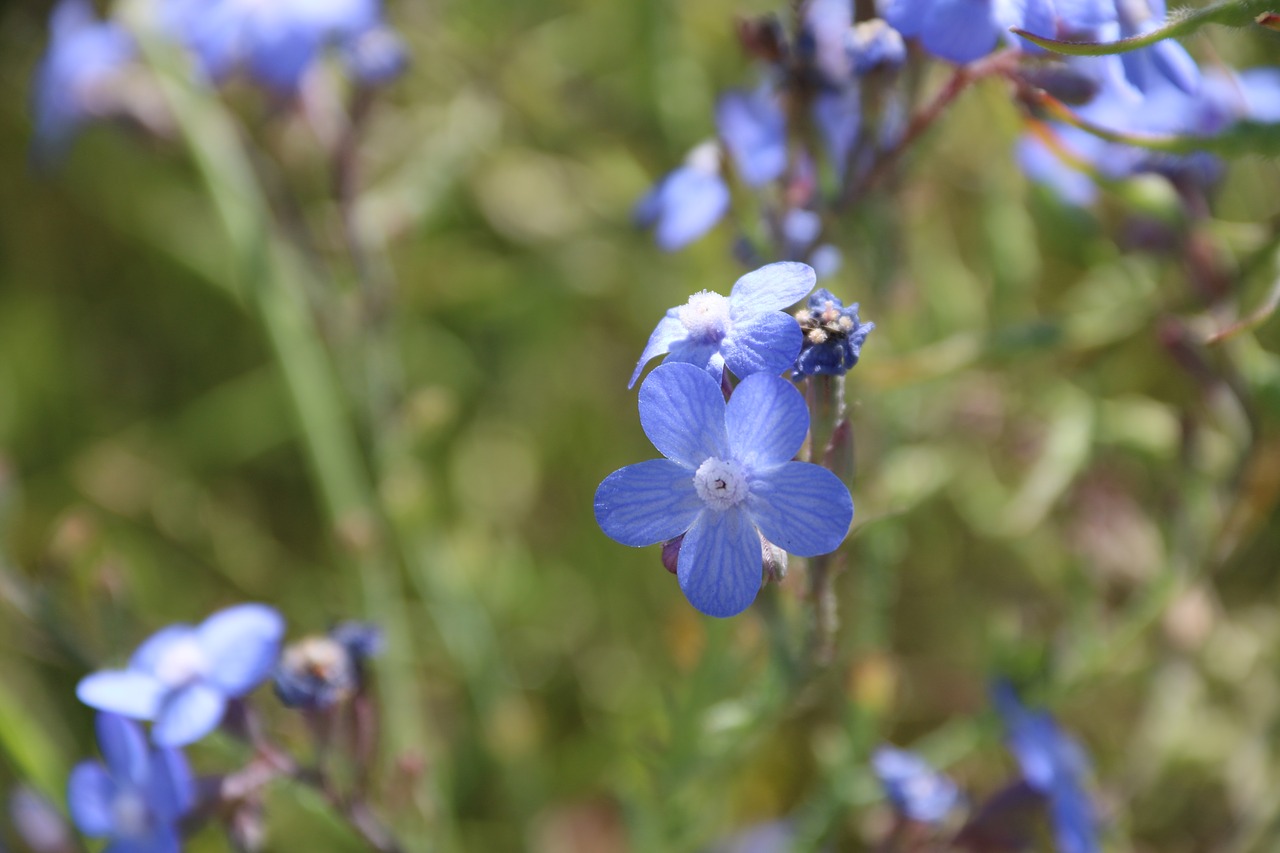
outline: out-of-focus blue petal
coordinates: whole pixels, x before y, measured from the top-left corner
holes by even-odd
[[[79,763],[72,771],[68,783],[67,798],[70,815],[77,828],[86,835],[97,837],[111,834],[114,822],[111,805],[117,789],[116,783],[100,763],[92,761]]]
[[[107,670],[89,675],[79,682],[76,693],[81,702],[100,711],[111,712],[135,719],[152,720],[159,711],[166,689],[158,680],[147,674],[134,671]]]
[[[1172,39],[1166,39],[1148,48],[1151,52],[1153,62],[1167,80],[1188,94],[1195,94],[1199,89],[1201,78],[1199,69],[1194,60],[1182,45]]]
[[[838,175],[844,175],[849,155],[857,139],[861,124],[861,97],[858,87],[849,84],[841,90],[820,93],[813,101],[813,117],[826,146],[828,155]]]
[[[720,98],[716,110],[716,121],[720,136],[733,158],[743,182],[752,187],[760,186],[779,177],[785,171],[787,159],[785,117],[774,96],[765,89],[754,93],[730,92]]]
[[[683,166],[670,173],[637,205],[636,216],[641,225],[654,227],[655,241],[663,251],[676,251],[701,237],[723,218],[730,205],[730,190],[718,172],[692,166]]]
[[[1028,52],[1044,52],[1038,46],[1020,39],[1012,38],[1008,31],[1011,27],[1018,27],[1035,34],[1052,37],[1056,34],[1057,16],[1051,0],[992,0],[992,19],[995,25],[998,37],[1014,42],[1017,47]]]
[[[1245,70],[1238,73],[1240,84],[1245,96],[1247,117],[1255,121],[1266,123],[1280,123],[1280,69],[1272,67],[1260,67]]]
[[[634,547],[651,545],[673,539],[688,530],[704,507],[696,492],[691,470],[667,459],[646,461],[625,467],[608,476],[598,488],[595,497],[595,513],[598,524],[609,537],[622,544]]]
[[[959,802],[959,789],[949,778],[935,769],[925,760],[915,753],[888,746],[880,746],[873,754],[872,765],[891,802],[898,811],[910,819],[927,823],[935,823],[943,821]]]
[[[208,617],[198,628],[199,644],[209,659],[210,669],[206,677],[230,698],[246,694],[268,677],[277,659],[285,627],[283,619],[276,610],[261,604],[250,603],[227,608]]]
[[[829,84],[839,85],[849,78],[851,70],[850,58],[845,48],[847,35],[853,23],[853,4],[847,0],[812,0],[804,6],[804,32],[806,39],[812,43],[812,62]]]
[[[906,61],[906,49],[902,34],[882,19],[875,18],[870,20],[861,22],[849,32],[846,42],[846,48],[855,74],[864,75],[879,69],[897,69]]]
[[[400,36],[387,26],[376,26],[358,35],[343,46],[343,58],[353,78],[367,85],[375,85],[385,83],[400,75],[408,66],[408,51]]]
[[[147,799],[157,817],[164,823],[175,823],[189,812],[195,800],[195,784],[188,762],[179,750],[170,748],[158,748],[150,756],[150,770],[146,789]]]
[[[122,716],[111,713],[98,713],[95,723],[96,734],[99,748],[113,777],[137,787],[145,784],[149,773],[150,762],[146,743],[138,725]]]
[[[182,624],[176,624],[164,628],[152,635],[140,645],[131,657],[129,663],[130,669],[150,674],[154,673],[165,653],[177,643],[193,641],[196,636],[196,631],[194,627]]]
[[[998,34],[996,25],[992,19],[991,0],[936,0],[922,29],[921,39],[925,48],[935,56],[960,64],[971,62],[990,53],[997,43]]]
[[[153,742],[160,747],[181,747],[198,740],[215,729],[221,721],[225,710],[226,699],[219,691],[203,683],[197,682],[181,688],[168,697],[157,716],[151,732]]]
[[[809,262],[814,269],[818,279],[828,278],[836,274],[842,266],[843,258],[841,251],[835,246],[831,244],[824,244],[815,248],[810,255]]]
[[[809,428],[809,413],[803,397],[791,383],[778,377],[761,373],[746,378],[736,387],[726,407],[725,419],[729,446],[732,456],[754,470],[766,468],[790,462],[801,449]]]
[[[1033,181],[1046,186],[1065,202],[1076,206],[1085,207],[1091,205],[1097,194],[1096,186],[1090,177],[1067,164],[1044,144],[1039,138],[1029,135],[1021,138],[1017,144],[1015,156],[1022,171]]]
[[[664,456],[694,471],[709,457],[725,458],[727,454],[727,441],[724,422],[725,402],[720,386],[706,371],[689,364],[668,362],[653,370],[642,384],[638,397],[640,421],[646,436]]]
[[[735,615],[746,609],[754,600],[762,584],[763,570],[762,550],[759,535],[745,513],[737,507],[720,511],[708,510],[701,514],[685,535],[677,562],[677,574],[680,586],[689,602],[703,614],[721,618]]]
[[[655,328],[639,360],[628,384],[628,388],[633,387],[638,379],[645,365],[656,356],[666,354],[670,349],[672,344],[679,340],[683,339],[688,335],[687,330],[680,321],[677,308],[672,308],[664,317]]]
[[[882,18],[905,37],[914,37],[922,32],[931,12],[931,8],[935,0],[879,0],[878,6]]]
[[[729,297],[731,319],[735,322],[750,315],[785,309],[802,299],[811,291],[816,283],[816,275],[811,267],[801,262],[786,261],[770,264],[741,276],[735,283]]]
[[[767,540],[793,554],[808,557],[829,553],[837,549],[847,534],[854,512],[852,500],[847,488],[836,475],[821,466],[800,462],[789,462],[754,476],[746,505],[748,512]]]
[[[1076,34],[1116,22],[1117,16],[1115,0],[1054,0],[1054,5],[1059,21],[1059,32],[1066,35]]]
[[[790,368],[799,352],[802,344],[802,334],[795,318],[780,311],[772,311],[735,323],[729,336],[722,341],[720,349],[727,367],[740,379],[756,374],[780,374]]]

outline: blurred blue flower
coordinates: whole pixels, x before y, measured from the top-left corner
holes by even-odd
[[[959,789],[950,778],[934,769],[925,759],[915,753],[886,745],[878,748],[872,756],[872,768],[885,790],[887,797],[896,810],[909,819],[925,823],[941,823],[960,801]]]
[[[827,86],[839,87],[850,79],[853,68],[847,46],[853,24],[853,3],[848,0],[810,0],[804,7],[797,47],[797,51],[806,65],[816,70],[821,82]]]
[[[806,557],[835,551],[845,537],[854,512],[849,491],[833,473],[817,465],[792,461],[808,435],[809,417],[803,397],[788,381],[766,373],[751,374],[740,382],[726,405],[720,384],[704,370],[686,363],[659,365],[643,383],[639,396],[640,420],[645,433],[665,458],[646,461],[617,470],[603,481],[595,495],[595,516],[604,533],[622,544],[637,547],[667,542],[683,534],[676,568],[681,589],[691,604],[706,615],[725,617],[740,613],[752,603],[762,584],[762,537],[786,551]]]
[[[72,820],[87,836],[109,838],[108,853],[179,853],[181,845],[177,824],[193,805],[194,786],[190,770],[181,752],[170,748],[148,749],[139,726],[115,714],[100,713],[96,723],[98,743],[105,762],[85,761],[74,768],[69,779],[67,797]]]
[[[826,288],[820,288],[810,296],[807,307],[798,312],[797,317],[803,336],[802,348],[792,369],[797,378],[816,374],[843,375],[857,364],[862,346],[876,324],[860,322],[857,302],[847,307]]]
[[[1194,60],[1178,42],[1172,39],[1164,39],[1149,47],[1120,54],[1126,77],[1132,85],[1142,92],[1149,92],[1162,83],[1169,83],[1189,94],[1195,94],[1200,84],[1200,72]],[[1162,25],[1167,15],[1164,0],[1115,0],[1118,27],[1117,38],[1128,38],[1142,35]],[[1105,31],[1101,40],[1113,41],[1113,34]]]
[[[906,48],[902,35],[895,29],[882,19],[876,18],[858,24],[850,30],[846,42],[846,50],[851,62],[854,73],[864,75],[880,69],[894,70],[901,66],[906,60]]]
[[[738,174],[747,186],[758,187],[781,176],[787,165],[786,120],[776,96],[769,88],[761,88],[753,92],[732,91],[719,98],[716,107],[716,122],[719,135],[731,155]]]
[[[198,626],[174,625],[157,632],[138,648],[126,669],[99,672],[82,679],[77,688],[77,697],[92,708],[136,719],[153,721],[152,738],[160,746],[179,746],[194,742],[216,728],[222,719],[227,701],[245,695],[269,676],[278,655],[285,624],[277,611],[262,604],[243,604],[214,613]]]
[[[685,164],[663,177],[637,205],[634,214],[636,222],[642,227],[653,227],[658,247],[665,251],[676,251],[704,235],[726,214],[730,204],[730,191],[720,172],[720,153],[715,143],[707,142],[690,152]]]
[[[380,653],[383,645],[383,633],[377,626],[359,622],[343,622],[325,635],[309,637],[287,646],[272,676],[276,693],[285,706],[321,711],[349,698],[361,687],[364,676],[364,661]]]
[[[1046,798],[1058,850],[1062,853],[1095,853],[1101,849],[1097,836],[1097,819],[1085,786],[1089,770],[1085,754],[1075,740],[1063,732],[1046,711],[1031,712],[1023,706],[1009,683],[999,682],[993,688],[994,703],[1005,725],[1007,745],[1018,761],[1025,783]]]
[[[221,80],[236,69],[245,69],[255,80],[282,94],[296,95],[305,74],[329,46],[338,46],[356,78],[369,83],[385,80],[403,68],[405,55],[401,42],[384,27],[379,0],[165,0],[162,16],[171,32],[195,53],[202,71],[213,80]]]
[[[114,100],[108,95],[111,83],[135,56],[133,40],[118,23],[99,21],[89,0],[61,0],[54,9],[50,21],[50,42],[36,73],[33,90],[33,103],[36,119],[36,137],[39,144],[55,149],[64,145],[82,124],[109,111]]]
[[[739,278],[727,298],[715,292],[703,291],[690,297],[687,304],[669,309],[652,334],[637,364],[628,386],[633,387],[645,365],[656,356],[666,354],[666,361],[687,362],[721,377],[725,365],[739,378],[758,372],[780,374],[789,368],[801,346],[801,333],[795,319],[782,311],[804,297],[814,286],[817,277],[809,265],[795,262],[779,262],[762,267]]]
[[[1017,27],[1039,34],[1055,33],[1056,20],[1052,0],[1021,0],[1017,2],[1002,2],[998,0],[884,0],[880,5],[882,17],[904,37],[918,37],[926,50],[937,57],[961,64],[973,61],[991,52],[1001,39],[1010,40],[1009,28]]]

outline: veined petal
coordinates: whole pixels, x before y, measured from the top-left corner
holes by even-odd
[[[111,713],[98,713],[95,724],[99,748],[112,775],[135,786],[143,786],[149,774],[149,757],[146,742],[138,725],[125,717]]]
[[[595,498],[595,511],[597,522],[606,535],[622,544],[637,547],[655,544],[675,538],[690,527],[703,507],[694,487],[693,471],[667,459],[656,459],[625,467],[611,474],[598,487]]]
[[[801,448],[809,428],[810,418],[803,396],[791,383],[779,377],[761,373],[749,377],[741,382],[734,391],[726,407],[726,427],[731,456],[753,469],[776,466],[791,461]]]
[[[160,681],[147,674],[130,670],[108,670],[89,675],[79,682],[76,693],[81,702],[97,710],[111,712],[135,719],[152,720],[159,711],[166,689]]]
[[[91,761],[79,763],[73,770],[68,781],[67,800],[71,817],[77,828],[86,835],[94,837],[105,836],[112,832],[114,822],[111,805],[118,787],[101,763]]]
[[[199,641],[210,663],[209,680],[228,696],[239,696],[250,691],[269,675],[277,659],[285,627],[283,619],[277,611],[265,605],[250,603],[227,608],[208,617],[198,629]]]
[[[776,376],[791,368],[802,347],[803,334],[795,317],[780,311],[772,311],[748,317],[734,324],[728,336],[721,342],[720,349],[726,365],[739,378],[745,378],[754,374],[770,374]]]
[[[936,0],[922,31],[922,42],[927,50],[935,56],[960,64],[971,62],[991,52],[997,41],[997,26],[992,19],[991,0]]]
[[[628,388],[633,387],[638,379],[645,365],[656,356],[666,354],[674,343],[687,337],[687,331],[680,321],[677,313],[678,309],[674,308],[669,310],[653,331],[631,377]]]
[[[796,303],[810,292],[816,283],[816,274],[810,266],[799,262],[787,261],[770,264],[741,276],[735,283],[729,297],[731,320],[735,323],[752,315],[765,312],[782,310]]]
[[[162,629],[152,635],[139,646],[130,659],[128,668],[150,674],[155,672],[157,664],[168,650],[177,643],[195,638],[195,627],[183,624],[175,624]]]
[[[215,729],[221,721],[225,708],[226,701],[222,693],[206,684],[197,682],[189,685],[174,693],[163,705],[152,728],[152,741],[160,747],[179,747],[196,741]]]
[[[703,513],[685,535],[678,558],[677,573],[680,586],[690,603],[703,614],[722,618],[735,615],[746,609],[754,600],[762,584],[763,562],[759,534],[745,512],[735,508],[722,511],[709,510]]]
[[[710,456],[724,458],[727,454],[724,418],[725,402],[720,386],[705,370],[686,363],[665,363],[651,372],[642,385],[639,394],[639,413],[642,427],[647,437],[664,456],[694,470]]]
[[[848,489],[835,474],[817,465],[800,462],[788,462],[753,479],[746,509],[767,540],[793,554],[808,557],[829,553],[837,549],[847,534],[853,515],[853,504]]]

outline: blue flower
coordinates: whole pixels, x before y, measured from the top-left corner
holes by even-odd
[[[739,175],[745,184],[752,187],[758,187],[781,176],[787,165],[786,121],[776,95],[767,88],[762,88],[753,93],[734,91],[721,96],[716,107],[716,122],[720,137],[732,156]]]
[[[1187,94],[1195,94],[1200,84],[1200,73],[1197,65],[1185,49],[1175,40],[1165,39],[1146,48],[1121,54],[1120,58],[1128,81],[1140,91],[1149,92],[1163,83],[1170,83]],[[1128,38],[1142,35],[1162,25],[1167,13],[1164,0],[1115,0],[1119,38]],[[1103,40],[1111,41],[1110,33],[1105,33]]]
[[[762,538],[795,555],[814,556],[834,551],[844,539],[854,513],[848,490],[834,474],[818,465],[792,461],[808,434],[809,416],[802,396],[788,381],[760,372],[742,379],[726,405],[720,384],[709,373],[691,364],[675,363],[657,367],[642,385],[638,398],[642,429],[664,457],[625,467],[606,477],[595,494],[595,514],[602,531],[621,544],[636,547],[658,544],[684,535],[677,563],[678,582],[691,605],[707,615],[722,617],[736,615],[751,604],[762,584]]]
[[[926,50],[937,57],[961,64],[976,60],[992,51],[999,40],[1009,38],[1008,29],[1015,26],[1036,33],[1054,33],[1056,23],[1053,5],[1049,0],[1022,0],[1018,2],[1002,2],[998,0],[887,0],[881,4],[882,17],[905,37],[918,37]]]
[[[872,756],[872,765],[875,773],[885,790],[886,795],[896,810],[909,819],[925,823],[941,823],[960,801],[959,789],[950,778],[934,769],[927,761],[915,753],[890,746],[880,746]]]
[[[906,60],[906,47],[901,34],[882,19],[876,18],[858,24],[849,31],[846,43],[846,49],[855,74],[864,75],[880,69],[893,70],[903,65]]]
[[[668,174],[637,204],[634,216],[640,227],[653,227],[659,248],[665,251],[676,251],[704,235],[726,214],[730,204],[730,191],[720,172],[720,153],[714,142],[708,142],[691,151],[684,165]]]
[[[817,278],[811,266],[796,262],[780,262],[766,266],[738,278],[728,298],[706,290],[690,297],[687,304],[669,309],[652,334],[637,364],[628,386],[633,387],[645,365],[656,356],[666,354],[666,361],[686,362],[708,370],[719,377],[726,365],[739,378],[758,372],[780,374],[789,368],[801,346],[801,332],[795,320],[781,310],[795,303],[813,288]]]
[[[1046,711],[1031,712],[1022,705],[1010,685],[1002,682],[995,685],[993,692],[995,704],[1004,722],[1009,749],[1017,759],[1026,785],[1046,798],[1058,848],[1061,853],[1094,853],[1101,850],[1097,837],[1097,822],[1093,806],[1085,789],[1088,767],[1083,751],[1074,739],[1065,734]]]
[[[50,22],[50,43],[37,71],[34,86],[33,99],[36,116],[36,137],[41,144],[55,148],[64,145],[82,124],[109,111],[112,105],[108,90],[112,82],[134,57],[135,49],[132,39],[117,23],[98,21],[89,0],[61,0],[54,9]]]
[[[380,653],[383,645],[383,633],[377,626],[358,622],[343,622],[326,635],[309,637],[286,647],[273,676],[276,694],[287,707],[321,711],[349,698],[361,687],[364,677],[364,664],[367,659]]]
[[[855,303],[847,307],[825,288],[820,288],[810,296],[807,308],[796,314],[803,337],[803,348],[798,355],[792,371],[796,377],[819,374],[842,375],[857,364],[862,346],[876,324],[860,322],[858,314],[859,305]]]
[[[108,853],[179,853],[182,845],[176,824],[190,810],[194,797],[194,786],[190,770],[181,752],[170,748],[149,749],[138,726],[125,718],[109,713],[98,714],[96,725],[98,742],[106,764],[87,760],[74,768],[69,779],[67,797],[72,820],[88,837],[109,837]]]
[[[247,694],[270,674],[277,658],[284,629],[283,620],[275,610],[261,604],[245,604],[218,611],[198,626],[176,625],[160,630],[141,645],[131,658],[127,669],[98,672],[83,679],[77,687],[77,697],[92,708],[154,723],[151,737],[160,746],[179,746],[194,742],[216,728],[223,716],[227,701]]]

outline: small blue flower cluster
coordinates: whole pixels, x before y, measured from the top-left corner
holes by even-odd
[[[1029,810],[1047,814],[1058,853],[1096,853],[1101,850],[1097,816],[1086,789],[1090,769],[1083,751],[1075,740],[1061,730],[1048,712],[1027,710],[1009,685],[1001,681],[993,690],[995,705],[1005,725],[1008,746],[1018,762],[1021,775],[975,810],[958,831],[952,845],[960,849],[1029,849],[1032,842],[1022,815]],[[875,752],[871,766],[884,789],[889,803],[902,818],[942,830],[965,802],[957,785],[916,754],[885,745]]]
[[[275,610],[262,604],[242,604],[214,613],[198,626],[172,625],[154,634],[135,651],[125,668],[97,672],[82,679],[77,688],[77,698],[97,711],[97,739],[105,763],[87,761],[75,767],[68,785],[68,802],[73,821],[86,836],[111,838],[111,849],[150,853],[169,853],[180,849],[178,823],[196,807],[196,792],[189,767],[180,749],[208,735],[222,723],[232,702],[238,702],[273,675],[277,692],[288,706],[321,711],[349,698],[363,686],[365,660],[381,650],[381,631],[361,623],[342,623],[325,638],[307,638],[281,651],[285,622]],[[150,747],[136,720],[151,722]]]
[[[647,377],[639,392],[640,423],[663,458],[626,466],[607,477],[595,493],[595,514],[602,531],[621,544],[638,547],[680,540],[675,566],[681,588],[693,607],[711,616],[728,617],[746,610],[761,589],[765,549],[770,544],[805,558],[830,553],[844,540],[853,516],[853,503],[846,484],[824,467],[794,460],[809,434],[810,417],[802,394],[780,375],[791,369],[798,380],[816,370],[801,368],[805,352],[814,348],[800,321],[783,311],[811,292],[817,278],[813,268],[798,262],[778,262],[744,275],[736,282],[728,297],[704,290],[668,312],[652,334],[631,378],[632,387],[646,364],[661,354],[665,361]],[[818,311],[846,342],[832,345],[840,354],[812,359],[837,374],[836,364],[852,365],[872,324],[857,324],[855,305],[851,322],[828,292],[820,290]]]

